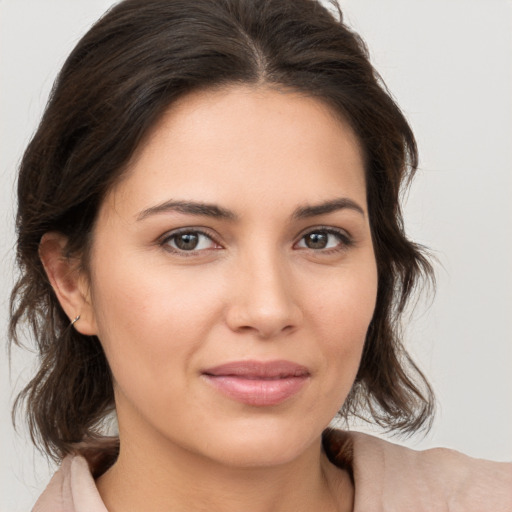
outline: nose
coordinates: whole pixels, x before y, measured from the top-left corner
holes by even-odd
[[[303,314],[298,301],[298,294],[291,276],[290,269],[276,257],[273,258],[253,255],[250,262],[241,263],[232,276],[231,280],[232,294],[226,317],[229,328],[234,331],[251,333],[262,339],[269,339],[296,330],[302,322]]]

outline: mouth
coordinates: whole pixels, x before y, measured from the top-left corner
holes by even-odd
[[[311,375],[307,367],[288,361],[280,360],[267,362],[253,361],[242,361],[232,362],[204,370],[201,375],[218,391],[229,398],[248,405],[257,406],[266,406],[277,405],[295,396],[302,388]]]

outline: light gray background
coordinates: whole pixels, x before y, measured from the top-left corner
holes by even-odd
[[[438,260],[438,294],[430,309],[420,303],[415,317],[408,324],[410,348],[433,383],[441,406],[432,432],[427,438],[406,440],[406,444],[418,448],[440,445],[455,448],[477,457],[512,460],[512,176],[512,0],[340,0],[347,20],[367,40],[373,61],[414,127],[420,147],[421,169],[406,204],[406,226],[414,239],[435,249]],[[66,55],[89,26],[112,2],[108,0],[0,0],[0,265],[0,325],[6,330],[9,292],[13,281],[14,170],[41,114],[53,80]],[[29,377],[33,363],[29,353],[15,352],[10,377],[5,350],[0,357],[0,512],[28,511],[52,472],[23,435],[15,435],[10,422],[9,410],[13,395]]]

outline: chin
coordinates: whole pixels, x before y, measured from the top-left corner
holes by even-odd
[[[266,424],[261,424],[242,427],[225,429],[219,433],[214,433],[206,439],[209,457],[230,466],[250,468],[281,465],[289,463],[303,455],[315,442],[319,441],[323,429],[319,427],[315,429],[305,429],[296,425],[284,427],[273,422]]]

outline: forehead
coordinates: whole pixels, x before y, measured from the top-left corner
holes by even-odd
[[[273,89],[266,87],[233,86],[228,88],[196,92],[183,97],[166,111],[135,153],[122,179],[109,194],[110,198],[115,197],[117,205],[131,209],[150,207],[152,203],[175,198],[225,204],[231,208],[247,206],[255,198],[269,198],[271,205],[286,203],[288,199],[294,209],[298,203],[316,202],[335,197],[348,195],[366,206],[365,180],[362,153],[357,139],[351,128],[320,100],[295,92]]]

